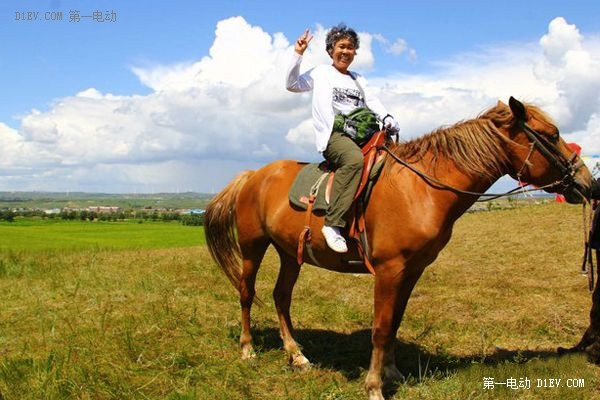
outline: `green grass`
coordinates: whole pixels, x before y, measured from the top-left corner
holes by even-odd
[[[170,225],[108,223],[104,225],[92,223],[55,224],[23,226],[12,232],[14,246],[27,242],[27,228],[41,229],[46,235],[46,245],[30,251],[25,248],[6,246],[0,253],[0,399],[94,399],[339,400],[367,398],[362,387],[369,363],[373,279],[367,275],[344,275],[305,266],[293,294],[292,317],[305,355],[315,364],[313,369],[302,374],[291,371],[281,347],[276,316],[270,295],[277,277],[278,263],[275,251],[268,251],[258,276],[257,292],[267,305],[253,309],[253,334],[258,357],[249,363],[239,359],[239,303],[235,291],[210,259],[206,246],[168,247],[169,240],[146,239],[156,244],[145,248],[119,230],[132,229],[154,238]],[[600,399],[600,369],[579,356],[558,357],[555,347],[574,345],[589,323],[590,297],[585,278],[579,274],[582,244],[580,207],[551,204],[464,215],[457,225],[451,242],[417,284],[398,334],[397,364],[408,379],[385,388],[389,399]],[[81,227],[99,230],[110,244],[110,238],[125,235],[126,249],[86,243],[70,251],[62,242]],[[484,377],[493,377],[496,383],[529,378],[531,389],[512,389],[498,385],[493,389],[484,389]],[[537,379],[563,379],[561,388],[537,387]],[[584,379],[585,388],[567,388],[566,379]],[[199,232],[176,224],[170,227],[177,232]],[[3,245],[8,225],[1,225]]]
[[[26,251],[92,249],[116,249],[186,247],[205,243],[203,229],[197,227],[183,226],[178,222],[106,222],[96,221],[92,222],[70,221],[65,221],[58,219],[28,219],[18,218],[13,222],[0,222],[0,251]]]

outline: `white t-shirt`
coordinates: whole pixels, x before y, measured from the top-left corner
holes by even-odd
[[[300,75],[300,65],[303,57],[294,51],[295,57],[292,58],[287,76],[286,88],[293,92],[300,92],[313,91],[312,104],[313,125],[315,133],[317,150],[322,153],[326,147],[333,128],[334,119],[336,114],[347,114],[356,108],[367,106],[382,120],[388,113],[379,100],[369,89],[365,78],[354,72],[349,71],[350,75],[339,72],[333,65],[320,65]]]

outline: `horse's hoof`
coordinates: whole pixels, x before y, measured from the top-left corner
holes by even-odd
[[[382,393],[381,389],[372,389],[368,391],[369,399],[370,400],[385,400]]]
[[[292,355],[290,357],[290,365],[293,370],[298,371],[307,371],[311,369],[311,364],[307,358],[301,353]]]
[[[557,353],[560,355],[561,355],[578,352],[583,351],[576,346],[571,348],[558,347],[557,349]]]
[[[595,364],[600,364],[600,344],[599,342],[595,342],[585,348],[585,352],[591,361]]]
[[[406,381],[404,376],[395,365],[391,365],[389,366],[385,366],[384,369],[383,375],[385,380],[389,382],[402,382]]]
[[[252,346],[251,345],[247,345],[242,347],[242,352],[241,356],[242,360],[251,360],[256,358],[256,354]]]

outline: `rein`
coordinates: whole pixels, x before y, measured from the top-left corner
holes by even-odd
[[[463,190],[444,183],[420,170],[400,158],[385,144],[381,147],[396,161],[406,167],[425,180],[430,185],[449,190],[457,193],[480,197],[489,197],[483,202],[511,195],[543,190],[561,185],[566,189],[570,187],[575,186],[572,190],[579,194],[582,198],[587,199],[583,194],[583,189],[575,179],[575,174],[584,164],[583,160],[579,159],[576,163],[573,163],[578,157],[575,151],[568,160],[565,159],[555,145],[550,142],[539,133],[533,129],[525,122],[521,120],[520,124],[530,141],[531,148],[518,174],[519,181],[522,172],[525,166],[529,165],[529,159],[533,153],[533,149],[536,148],[541,152],[543,156],[557,168],[563,176],[562,179],[534,189],[528,189],[524,186],[515,188],[503,193],[489,193],[475,192]]]
[[[594,272],[593,249],[591,243],[595,229],[599,228],[593,224],[598,224],[597,216],[594,215],[594,207],[590,207],[590,213],[586,214],[586,205],[584,202],[583,211],[584,248],[584,252],[581,270],[581,274],[587,275],[588,279],[588,287],[590,291],[594,291]],[[597,258],[597,263],[600,262]],[[596,203],[596,209],[598,206]]]
[[[437,186],[457,193],[481,197],[490,197],[490,200],[511,195],[524,193],[532,191],[524,187],[518,187],[503,193],[489,193],[475,192],[463,190],[444,183],[422,171],[412,166],[412,165],[398,157],[387,145],[383,145],[383,149],[397,162],[406,167],[422,178],[428,183],[433,186]],[[556,186],[562,183],[562,181],[556,181],[533,190],[542,190]]]

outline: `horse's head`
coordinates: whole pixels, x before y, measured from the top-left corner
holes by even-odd
[[[590,197],[593,179],[590,172],[581,159],[567,144],[560,135],[557,127],[538,107],[526,105],[511,97],[509,102],[509,106],[512,116],[507,132],[512,143],[509,150],[512,167],[509,173],[513,178],[543,188],[548,192],[563,194],[569,203],[579,203]]]

